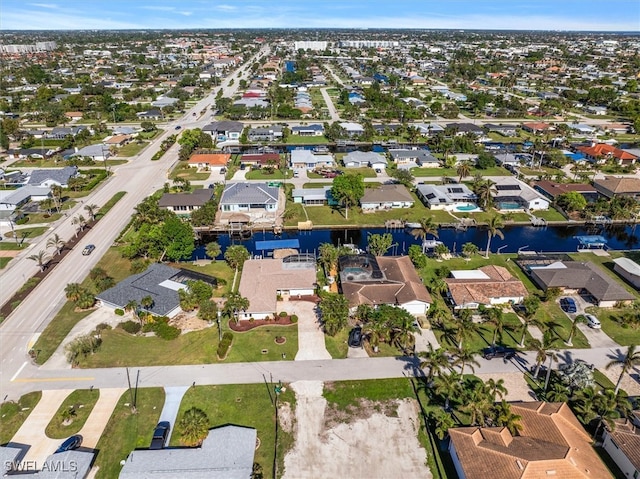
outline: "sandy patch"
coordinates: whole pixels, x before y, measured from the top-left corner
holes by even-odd
[[[636,396],[640,395],[640,368],[633,368],[625,374],[621,382],[621,388],[630,396]],[[608,369],[604,368],[598,369],[612,381],[614,385],[617,384],[622,368],[622,366],[616,365]]]
[[[523,373],[517,372],[519,373],[476,373],[475,375],[481,379],[485,383],[492,378],[497,382],[500,378],[504,380],[503,386],[507,389],[507,395],[503,398],[507,401],[532,401],[533,397],[530,389],[524,377]],[[495,398],[499,401],[499,397]]]
[[[169,321],[169,324],[178,328],[184,333],[192,331],[196,331],[204,329],[210,326],[208,322],[198,318],[196,312],[192,312],[190,313],[181,313]]]
[[[417,437],[420,422],[415,401],[405,400],[379,406],[364,400],[363,405],[364,414],[357,414],[357,419],[351,418],[349,423],[339,422],[339,415],[334,412],[326,411],[327,401],[322,395],[323,383],[316,381],[300,381],[291,384],[297,398],[295,417],[295,446],[285,457],[285,470],[283,478],[301,479],[306,478],[377,478],[384,479],[396,477],[427,479],[433,477],[426,463],[426,451],[420,446]]]
[[[16,256],[20,253],[21,253],[21,250],[0,250],[0,257],[10,257],[12,258]]]

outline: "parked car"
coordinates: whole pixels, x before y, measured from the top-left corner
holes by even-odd
[[[351,347],[358,348],[362,347],[363,343],[363,336],[361,327],[357,326],[350,331],[348,339],[348,345]]]
[[[495,358],[503,358],[506,360],[513,358],[517,354],[517,350],[508,347],[495,345],[484,349],[482,353],[483,358],[489,360]]]
[[[166,421],[161,421],[156,427],[154,431],[151,443],[149,449],[155,450],[164,448],[167,440],[170,429],[170,423]]]
[[[83,439],[82,435],[73,435],[64,441],[54,453],[60,453],[77,449],[81,446]]]
[[[560,305],[563,311],[567,313],[576,313],[577,311],[577,307],[574,299],[569,297],[564,297],[560,299]]]
[[[86,245],[82,252],[82,255],[86,255],[84,256],[90,255],[95,248],[95,245],[91,244],[87,244],[89,245]]]
[[[181,128],[180,124],[179,126],[178,124],[176,127],[175,125],[175,130],[180,130]]]
[[[585,314],[584,316],[587,324],[590,328],[597,329],[601,329],[601,324],[599,320],[596,316],[589,314]]]
[[[377,174],[381,174],[382,172],[382,170],[380,168],[376,168],[375,171]]]

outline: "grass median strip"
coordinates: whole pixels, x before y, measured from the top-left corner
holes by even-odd
[[[45,430],[45,434],[52,439],[63,439],[78,433],[82,428],[92,411],[98,399],[100,394],[98,389],[81,389],[73,392],[65,399]]]

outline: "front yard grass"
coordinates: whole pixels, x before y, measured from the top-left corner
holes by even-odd
[[[257,180],[274,181],[287,179],[292,178],[292,174],[287,170],[282,171],[282,170],[275,168],[271,174],[265,169],[253,169],[245,173],[245,179],[250,180]]]
[[[287,138],[286,144],[298,145],[315,144],[326,144],[330,141],[324,136],[303,136],[290,134]]]
[[[0,242],[0,251],[8,251],[21,250],[24,248],[18,244],[14,242]]]
[[[27,216],[29,223],[34,224],[44,223],[48,223],[56,221],[61,218],[62,215],[59,213],[47,214],[49,213],[29,213]]]
[[[139,143],[135,141],[131,142],[117,150],[117,155],[115,156],[121,157],[125,157],[125,158],[134,156],[140,153],[145,147],[149,145],[149,143],[145,141]]]
[[[203,181],[208,179],[210,175],[210,171],[199,172],[197,168],[188,166],[187,162],[179,162],[170,175],[170,179],[174,180],[180,178],[190,181]]]
[[[415,397],[410,381],[406,379],[392,379],[362,380],[329,382],[325,382],[323,395],[327,400],[329,406],[341,411],[348,411],[360,407],[360,399],[375,401],[389,401],[397,399],[411,398]]]
[[[73,391],[63,402],[56,413],[52,418],[46,428],[45,433],[49,438],[56,439],[63,439],[78,433],[81,430],[93,409],[98,399],[100,394],[98,389],[83,389]],[[65,419],[72,420],[68,425],[64,424]]]
[[[42,395],[41,391],[28,393],[20,397],[19,401],[8,401],[0,404],[0,445],[3,445],[10,441],[28,417],[40,400]]]
[[[330,336],[325,334],[325,346],[327,350],[333,359],[343,359],[347,357],[348,352],[348,348],[347,339],[348,341],[349,328],[343,328],[334,336]]]
[[[190,388],[183,397],[170,443],[171,447],[180,445],[180,439],[181,431],[178,425],[185,412],[193,406],[206,412],[211,427],[229,424],[255,428],[261,445],[256,449],[254,461],[262,466],[263,477],[268,478],[281,476],[273,472],[274,452],[276,459],[278,472],[282,473],[285,453],[292,448],[294,439],[293,435],[280,428],[278,432],[278,446],[276,452],[275,411],[271,398],[274,394],[273,385],[261,384],[248,384],[244,385],[198,386]],[[288,402],[295,414],[295,394],[287,388],[278,397],[279,403]]]
[[[24,228],[16,229],[15,233],[16,233],[17,237],[21,239],[23,238],[30,239],[40,236],[46,232],[50,228],[46,226],[36,227]],[[14,232],[10,231],[5,234],[5,238],[14,238]]]
[[[249,362],[285,360],[294,360],[298,350],[298,338],[297,323],[289,326],[264,326],[245,332],[233,332],[233,340],[232,345],[225,362]],[[286,338],[286,342],[282,344],[275,343],[276,336],[282,336]]]
[[[119,462],[125,460],[130,452],[137,448],[147,448],[151,442],[153,431],[157,423],[165,401],[165,394],[163,388],[143,388],[137,390],[136,413],[133,413],[130,406],[131,400],[130,392],[126,391],[119,400],[96,447],[98,453],[94,464],[98,469],[96,479],[111,479],[118,476],[122,467]]]
[[[414,177],[418,178],[423,177],[436,177],[440,178],[444,176],[459,178],[456,168],[427,168],[415,167],[410,170]],[[504,168],[497,166],[485,169],[472,168],[469,175],[471,178],[478,173],[484,177],[489,176],[511,176],[510,172]]]
[[[625,327],[620,320],[625,311],[619,308],[588,308],[588,312],[595,315],[601,321],[602,329],[609,337],[622,346],[640,345],[640,327],[635,328],[630,326]]]

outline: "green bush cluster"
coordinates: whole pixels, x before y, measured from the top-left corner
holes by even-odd
[[[279,316],[284,318],[285,317],[289,316],[288,315],[287,312],[283,311],[279,313]]]
[[[297,323],[298,319],[298,316],[294,314],[294,315],[290,316],[292,317],[290,318],[292,323]]]
[[[233,338],[233,334],[227,331],[223,335],[222,340],[221,340],[217,349],[217,355],[219,359],[224,359],[226,356],[231,345]]]
[[[130,334],[134,335],[141,331],[141,325],[137,322],[130,320],[124,322],[120,322],[117,326],[117,328],[119,328]]]
[[[123,309],[117,308],[114,310],[114,314],[120,316],[124,316],[125,313]]]
[[[143,332],[154,332],[156,336],[162,339],[167,340],[171,340],[175,339],[180,336],[181,330],[175,327],[168,324],[169,318],[165,317],[159,317],[161,318],[156,318],[151,322],[147,323],[143,328]]]

